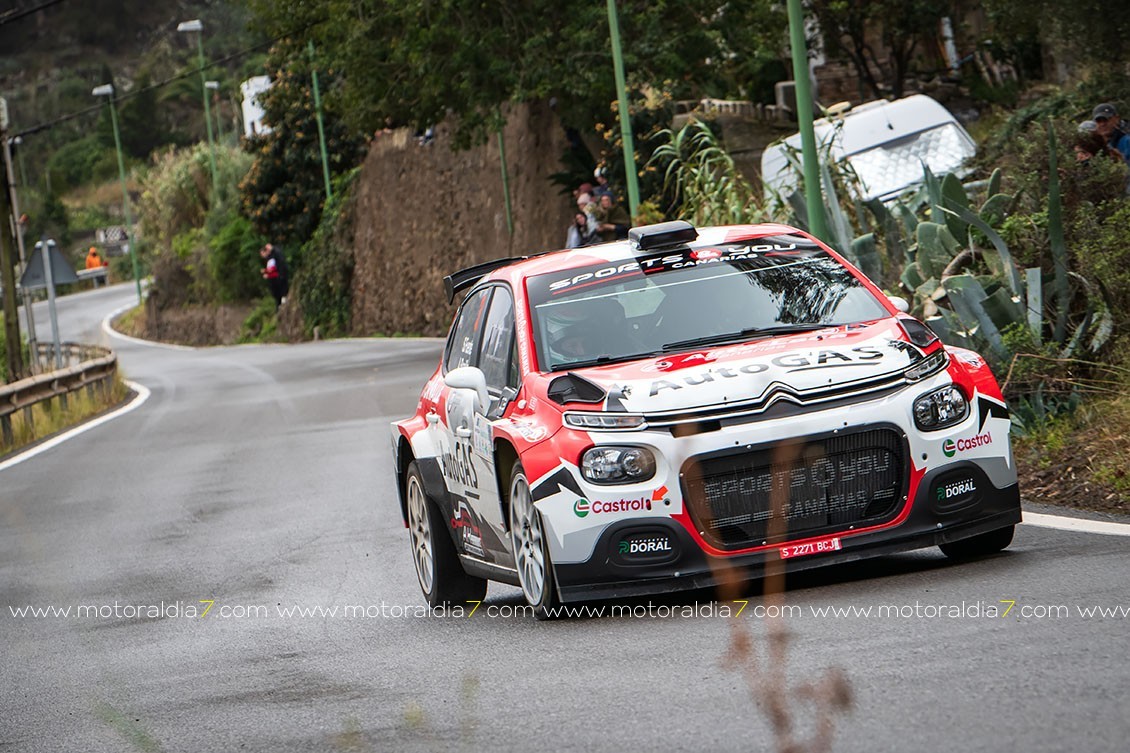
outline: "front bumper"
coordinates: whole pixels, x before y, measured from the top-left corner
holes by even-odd
[[[782,560],[779,547],[720,557],[706,553],[686,529],[675,520],[662,518],[626,519],[609,525],[598,539],[592,555],[586,562],[555,565],[555,573],[562,602],[619,598],[717,586],[721,583],[762,578],[771,564],[791,572],[943,544],[982,534],[1022,522],[1018,485],[996,489],[977,465],[960,463],[927,474],[921,482],[907,518],[896,526],[862,533],[841,533],[841,549]],[[981,492],[973,499],[965,499],[956,506],[949,500],[937,498],[935,490],[957,471],[971,474]],[[621,553],[624,542],[666,541],[654,551],[630,556]]]

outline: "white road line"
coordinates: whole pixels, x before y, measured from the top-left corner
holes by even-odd
[[[102,330],[108,337],[120,339],[134,344],[183,351],[196,351],[194,347],[145,340],[127,335],[116,330],[111,325],[111,321],[120,314],[136,306],[136,304],[126,304],[105,317],[102,322]]]
[[[26,451],[0,463],[0,472],[43,453],[72,438],[131,412],[145,403],[150,396],[150,390],[143,385],[127,380],[123,382],[132,390],[137,393],[132,401],[112,412],[85,423],[52,438]]]
[[[1124,536],[1130,536],[1130,524],[1117,523],[1035,513],[1023,511],[1023,524],[1074,532]]]

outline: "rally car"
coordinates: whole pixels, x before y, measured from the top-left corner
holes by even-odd
[[[449,299],[468,289],[455,317],[441,362],[423,389],[414,416],[391,427],[399,498],[421,590],[431,606],[483,599],[488,579],[519,586],[537,616],[551,616],[559,603],[708,587],[735,576],[757,578],[771,562],[794,570],[935,545],[952,557],[981,556],[1008,547],[1021,514],[1006,404],[987,363],[975,352],[944,345],[927,326],[906,314],[906,301],[888,297],[833,249],[794,227],[769,224],[696,229],[683,221],[633,228],[626,241],[482,264],[444,278]]]

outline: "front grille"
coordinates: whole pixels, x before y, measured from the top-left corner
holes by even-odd
[[[692,458],[684,465],[682,483],[688,509],[702,536],[715,547],[730,550],[801,538],[858,525],[874,525],[894,516],[906,491],[906,447],[902,434],[890,428],[877,428],[846,434],[838,434],[747,449],[741,452]],[[774,510],[773,502],[783,509]]]

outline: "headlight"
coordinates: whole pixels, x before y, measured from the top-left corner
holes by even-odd
[[[959,389],[955,385],[951,385],[922,396],[915,400],[913,407],[914,418],[916,426],[923,431],[933,431],[949,427],[962,421],[968,414],[968,403]]]
[[[615,484],[641,482],[653,478],[656,468],[655,458],[650,450],[640,447],[619,447],[604,446],[591,448],[584,453],[581,464],[582,474],[586,480],[598,484]]]
[[[644,416],[629,414],[590,412],[570,412],[565,414],[564,421],[566,425],[575,428],[589,430],[627,430],[644,428],[645,424]]]
[[[948,363],[948,356],[945,350],[941,349],[933,354],[920,361],[906,370],[903,376],[909,381],[918,381],[939,371],[946,367]]]

